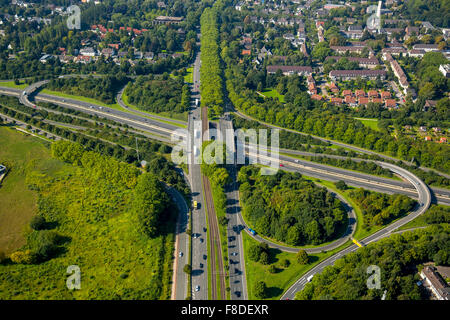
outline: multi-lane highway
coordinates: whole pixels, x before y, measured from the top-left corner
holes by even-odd
[[[187,279],[188,275],[184,271],[184,266],[189,263],[188,259],[189,255],[189,242],[188,235],[186,234],[188,219],[189,208],[183,197],[175,188],[167,187],[168,192],[177,206],[179,214],[177,219],[176,230],[174,268],[172,286],[172,300],[183,300],[188,296]],[[185,254],[180,255],[179,252],[184,252]]]
[[[241,209],[239,201],[239,193],[237,181],[237,170],[235,164],[231,164],[226,167],[233,182],[226,187],[225,191],[227,199],[226,216],[228,220],[227,230],[228,244],[229,274],[229,283],[232,300],[248,300],[246,277],[244,254],[242,234],[244,231],[244,224],[241,218]],[[217,141],[225,142],[225,134],[226,130],[233,129],[233,125],[228,116],[228,113],[226,113],[219,121]],[[236,164],[236,156],[234,140],[232,144],[226,147],[230,148],[226,151],[231,154]]]
[[[192,200],[198,202],[198,207],[192,210],[192,273],[191,277],[192,281],[192,299],[197,300],[208,300],[208,272],[207,227],[201,170],[198,158],[197,148],[201,147],[202,141],[201,128],[200,102],[196,103],[196,99],[200,100],[199,88],[200,86],[200,52],[196,57],[193,70],[192,101],[192,109],[189,115],[188,124],[188,131],[189,135],[187,140],[190,147],[188,147],[188,157],[190,157],[189,166],[189,179],[191,186],[192,196]]]

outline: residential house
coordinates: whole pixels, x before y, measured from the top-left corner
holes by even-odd
[[[269,74],[273,74],[277,72],[279,70],[281,70],[284,75],[290,75],[295,74],[303,76],[306,76],[312,74],[312,68],[309,66],[288,66],[276,65],[274,66],[267,66],[266,70]]]
[[[152,21],[152,25],[156,25],[165,24],[169,25],[174,24],[179,24],[183,21],[183,17],[178,17],[162,16],[158,16]]]
[[[389,109],[394,108],[398,107],[397,106],[397,103],[395,99],[385,99],[385,107]]]
[[[413,47],[413,49],[420,50],[424,50],[426,52],[435,52],[439,51],[438,45],[436,44],[415,44]]]
[[[386,71],[382,70],[332,70],[329,74],[330,79],[334,80],[332,81],[339,80],[349,80],[354,79],[360,77],[366,79],[374,80],[380,78],[378,79],[384,80],[386,76]]]
[[[81,49],[80,50],[80,55],[85,56],[92,57],[96,56],[97,53],[95,49],[91,47],[86,47]]]

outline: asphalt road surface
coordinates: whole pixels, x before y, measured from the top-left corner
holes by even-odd
[[[208,270],[207,257],[208,253],[207,248],[207,226],[201,174],[200,168],[200,164],[196,163],[195,159],[194,137],[197,139],[195,132],[201,132],[201,124],[200,107],[195,105],[195,99],[200,100],[199,88],[200,84],[200,76],[199,72],[200,66],[200,54],[198,54],[194,63],[192,93],[192,110],[189,115],[188,126],[189,137],[188,142],[191,147],[188,156],[192,159],[189,163],[189,179],[191,184],[192,196],[193,201],[197,201],[198,205],[198,209],[193,209],[192,216],[192,300],[208,300]],[[200,140],[195,143],[201,146],[201,133]],[[198,285],[199,290],[195,291]]]

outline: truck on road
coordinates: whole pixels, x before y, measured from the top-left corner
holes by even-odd
[[[309,275],[311,276],[308,276],[306,280],[308,281],[306,282],[311,282],[312,279],[314,275]]]

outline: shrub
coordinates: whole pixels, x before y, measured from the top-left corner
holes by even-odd
[[[267,287],[266,283],[262,281],[258,281],[255,285],[254,290],[254,294],[256,298],[261,299],[267,298]]]
[[[17,251],[11,254],[10,257],[11,261],[18,264],[32,264],[34,261],[34,254],[30,251],[32,250],[26,250],[24,251]]]
[[[42,230],[46,228],[46,221],[44,217],[40,215],[37,215],[32,218],[30,223],[30,227],[35,230]]]
[[[305,250],[300,250],[297,254],[296,259],[297,257],[297,262],[300,264],[307,264],[309,262],[309,258]]]

